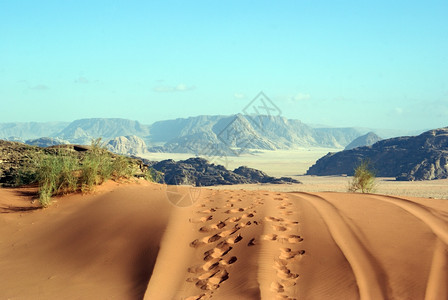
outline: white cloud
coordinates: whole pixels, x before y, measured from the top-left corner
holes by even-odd
[[[181,83],[176,86],[160,85],[153,88],[153,91],[156,92],[181,92],[194,90],[197,87],[193,86],[190,86],[183,83]]]
[[[234,93],[234,98],[238,99],[242,99],[246,98],[246,95],[242,93]]]
[[[275,98],[278,99],[280,101],[286,102],[291,104],[297,102],[309,100],[312,98],[310,94],[306,93],[296,93],[298,94],[294,94],[279,96]]]
[[[48,90],[49,88],[49,86],[43,84],[39,84],[37,85],[28,87],[30,88],[28,89],[35,90]]]
[[[300,101],[307,100],[311,99],[311,95],[306,93],[299,93],[297,94],[293,96],[292,96],[290,100],[295,101]]]
[[[403,108],[399,107],[396,107],[394,110],[394,112],[398,115],[402,115],[403,113]]]
[[[86,84],[90,83],[90,79],[89,81],[86,77],[81,76],[79,77],[75,80],[75,83]]]

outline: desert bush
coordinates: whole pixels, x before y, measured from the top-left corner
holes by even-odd
[[[127,158],[123,156],[118,156],[112,161],[111,166],[112,170],[111,174],[112,178],[116,180],[119,179],[127,179],[131,177],[132,177],[135,172],[132,162]]]
[[[151,167],[150,167],[145,171],[144,176],[144,178],[148,181],[162,183],[164,182],[163,177],[164,179],[164,175],[162,172],[158,171]]]
[[[65,194],[79,191],[86,192],[93,190],[94,186],[101,184],[109,179],[129,179],[136,173],[136,164],[129,158],[117,155],[113,155],[101,146],[101,139],[92,140],[91,149],[82,155],[72,151],[62,150],[54,152],[50,154],[40,154],[39,159],[34,160],[33,163],[26,166],[19,170],[17,180],[16,178],[17,185],[27,184],[37,182],[39,186],[39,201],[44,208],[50,205],[52,196],[60,194]],[[147,180],[155,181],[161,175],[156,171],[152,170],[144,175]]]
[[[74,192],[78,189],[78,177],[76,173],[78,169],[78,162],[75,157],[66,155],[43,155],[39,160],[35,175],[36,180],[39,185],[39,200],[42,206],[45,207],[49,205],[51,200],[51,197],[56,194],[62,194]]]
[[[376,177],[374,172],[369,161],[364,160],[356,167],[354,171],[354,175],[352,179],[349,183],[348,191],[353,192],[361,191],[363,193],[368,193],[373,191],[376,185]]]
[[[80,181],[79,183],[83,192],[87,192],[92,190],[95,185],[98,185],[111,178],[111,175],[113,171],[113,165],[112,167],[111,157],[105,149],[101,147],[101,138],[92,140],[91,149],[87,152],[82,160],[81,164],[80,175]]]

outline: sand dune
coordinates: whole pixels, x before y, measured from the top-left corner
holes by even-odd
[[[270,299],[447,299],[448,265],[448,202],[444,200],[377,195],[370,194],[283,192],[202,189],[185,187],[169,187],[148,183],[121,185],[109,183],[91,195],[74,195],[61,198],[50,208],[43,210],[32,209],[37,206],[30,203],[32,189],[0,189],[0,299]]]

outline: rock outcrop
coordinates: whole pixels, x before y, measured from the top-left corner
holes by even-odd
[[[129,136],[123,136],[117,137],[108,141],[105,146],[110,151],[114,153],[126,155],[136,155],[143,154],[148,152],[146,142],[145,144],[144,140],[134,135]]]
[[[0,184],[5,185],[14,185],[19,170],[31,164],[33,160],[37,158],[41,150],[39,147],[31,146],[22,143],[0,140]]]
[[[80,159],[92,148],[89,146],[82,145],[62,144],[43,148],[41,147],[28,145],[23,143],[0,140],[0,186],[14,186],[25,182],[22,181],[26,177],[28,172],[36,166],[36,164],[43,155],[54,155],[62,153],[65,155],[69,154]],[[134,165],[133,168],[134,172],[133,176],[138,177],[143,177],[148,169],[148,166],[143,164],[140,159],[129,159],[130,163]],[[106,151],[106,153],[113,161],[118,155]]]
[[[246,178],[252,182],[250,183],[269,183],[274,184],[297,183],[301,183],[297,180],[293,179],[289,177],[285,177],[277,178],[270,176],[263,172],[263,171],[251,168],[245,166],[241,166],[233,171],[233,172]]]
[[[261,183],[301,183],[291,178],[275,178],[268,175],[261,171],[245,167],[239,167],[233,171],[227,170],[224,166],[220,165],[210,164],[207,160],[197,157],[176,162],[171,159],[153,163],[146,161],[146,163],[156,170],[164,173],[164,179],[165,183],[175,185],[184,185],[205,186],[238,184]]]
[[[359,147],[366,146],[370,146],[379,141],[383,139],[377,135],[373,132],[370,132],[357,138],[347,145],[344,150],[350,150]]]
[[[394,177],[398,180],[427,180],[448,178],[448,127],[426,131],[418,136],[394,138],[380,141],[370,146],[360,147],[335,153],[329,153],[325,156],[321,158],[307,171],[307,175],[337,175],[344,174],[353,175],[355,167],[363,160],[368,160],[374,168],[377,176],[384,177]]]

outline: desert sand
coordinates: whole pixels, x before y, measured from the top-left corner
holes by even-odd
[[[43,210],[31,203],[34,188],[0,189],[0,299],[275,299],[448,299],[448,262],[448,204],[447,200],[364,194],[325,192],[282,192],[255,190],[224,190],[160,185],[142,182],[135,184],[118,184],[110,182],[88,195],[73,195],[57,198],[51,207]]]

